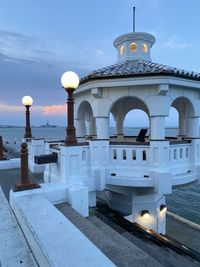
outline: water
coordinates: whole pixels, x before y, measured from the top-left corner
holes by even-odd
[[[200,211],[199,207],[200,199],[200,181],[192,184],[183,186],[173,189],[173,193],[166,197],[167,204],[169,211],[181,216],[196,223],[200,224]],[[32,128],[32,135],[37,138],[45,138],[45,140],[64,140],[66,134],[65,127],[56,127],[54,128]],[[9,142],[9,144],[13,146],[17,149],[19,149],[24,133],[24,128],[0,128],[0,134],[2,135],[4,142]],[[125,135],[138,135],[140,128],[125,128]],[[177,128],[167,128],[166,131],[166,136],[177,136]],[[110,133],[113,134],[114,130],[112,127]]]
[[[32,136],[36,138],[46,138],[44,139],[50,141],[55,140],[64,140],[66,133],[66,127],[57,127],[47,128],[37,127],[33,127],[32,130]],[[0,135],[2,135],[3,139],[4,142],[8,142],[11,145],[17,149],[19,149],[22,142],[22,139],[24,135],[24,128],[0,128]]]

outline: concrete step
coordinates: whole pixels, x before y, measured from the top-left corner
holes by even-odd
[[[163,266],[141,249],[124,237],[122,236],[116,231],[94,216],[90,216],[88,219],[84,218],[71,208],[68,204],[64,203],[64,204],[55,205],[70,221],[98,247],[110,260],[118,266],[127,266],[146,267],[144,266],[153,267],[159,267]]]
[[[122,228],[118,225],[117,225],[113,222],[111,222],[108,220],[100,216],[102,215],[100,214],[99,213],[99,217],[103,219],[104,221],[104,222],[100,219],[96,218],[99,220],[99,224],[103,224],[110,228],[111,238],[112,238],[112,232],[111,230],[114,229],[119,233],[120,233],[120,237],[125,237],[125,240],[131,241],[131,243],[137,246],[147,253],[150,256],[158,261],[163,266],[173,266],[175,265],[171,265],[170,261],[166,260],[169,258],[165,257],[164,262],[160,257],[162,256],[162,252],[163,248],[162,249],[158,246],[153,243],[148,241],[149,240],[143,240],[134,236],[127,232]],[[108,236],[109,234],[109,229],[107,232]],[[94,219],[92,218],[91,219],[94,223]],[[109,223],[109,227],[107,224],[105,223]],[[119,238],[119,244],[121,240]]]
[[[0,228],[0,267],[34,267],[38,266],[29,247],[19,226],[17,221],[3,192],[0,186],[0,221],[1,219]]]
[[[160,247],[154,243],[142,240],[127,232],[124,232],[122,235],[142,249],[151,256],[158,261],[164,266],[169,267],[175,267],[179,266],[184,267],[193,267],[200,266],[200,263],[197,262],[191,258],[185,255],[181,255],[170,249],[166,247]]]
[[[164,266],[168,267],[172,266],[176,267],[177,266],[186,267],[191,266],[200,266],[200,263],[197,262],[190,257],[186,255],[181,255],[165,246],[159,246],[146,238],[141,236],[140,237],[132,235],[132,234],[126,231],[121,227],[106,217],[104,215],[100,214],[96,211],[96,213],[100,219],[104,221],[107,224],[114,229],[123,236],[136,245]]]
[[[83,267],[87,266],[106,267],[114,267],[115,265],[73,224],[62,214],[56,209],[54,205],[41,195],[36,193],[32,194],[24,191],[11,195],[11,201],[14,212],[30,246],[37,261],[40,267],[71,267],[78,266]]]

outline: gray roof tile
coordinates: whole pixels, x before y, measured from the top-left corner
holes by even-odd
[[[192,71],[188,71],[181,69],[170,67],[166,65],[151,62],[143,60],[136,60],[132,61],[127,61],[108,66],[101,69],[95,70],[91,72],[86,76],[81,79],[81,83],[84,83],[91,80],[103,78],[114,78],[136,76],[140,76],[157,75],[159,74],[179,76],[183,78],[192,79],[200,81],[200,73],[196,73]]]

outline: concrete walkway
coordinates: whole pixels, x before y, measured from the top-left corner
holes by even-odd
[[[28,245],[24,237],[16,219],[9,205],[0,186],[0,216],[1,220],[0,227],[0,266],[5,267],[36,267],[38,266]]]

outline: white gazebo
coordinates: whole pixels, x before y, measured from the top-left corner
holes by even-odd
[[[78,144],[70,146],[65,146],[61,143],[46,143],[46,153],[56,152],[58,156],[57,163],[48,164],[45,169],[45,182],[49,184],[58,183],[64,187],[60,199],[67,201],[84,216],[88,216],[88,206],[96,206],[96,191],[104,191],[107,202],[110,207],[121,212],[128,219],[150,229],[153,229],[159,233],[165,233],[165,219],[166,215],[165,200],[165,195],[172,193],[172,187],[196,181],[199,177],[200,153],[199,118],[200,114],[200,74],[166,66],[152,62],[150,53],[155,40],[153,35],[141,32],[132,32],[118,37],[114,42],[118,55],[116,64],[94,71],[82,79],[75,93],[75,125]],[[149,119],[149,133],[142,142],[136,140],[136,136],[124,136],[124,119],[127,113],[135,109],[139,109],[145,112]],[[165,135],[165,120],[169,115],[170,107],[175,107],[179,115],[179,132],[176,138]],[[110,138],[109,118],[111,112],[116,122],[116,135]],[[58,202],[59,196],[58,189],[56,197]]]
[[[92,72],[87,76],[83,78],[75,96],[75,120],[78,138],[83,141],[87,136],[91,139],[90,143],[93,148],[88,155],[90,171],[94,170],[105,182],[106,195],[108,204],[113,208],[130,215],[129,219],[160,232],[165,232],[164,227],[165,214],[161,211],[161,206],[165,204],[165,194],[171,193],[173,186],[191,182],[199,178],[199,166],[200,162],[199,153],[200,138],[199,133],[200,100],[200,74],[170,67],[161,64],[153,63],[151,59],[151,48],[155,42],[155,37],[151,34],[139,32],[132,32],[118,37],[114,42],[118,55],[117,63],[113,65]],[[143,143],[139,142],[133,137],[124,137],[124,119],[129,110],[141,109],[149,116],[149,135]],[[179,117],[179,134],[176,138],[165,137],[165,120],[169,115],[170,107],[174,107],[178,111]],[[110,139],[109,118],[111,112],[116,122],[116,137]],[[150,218],[142,218],[142,211],[148,211]]]

